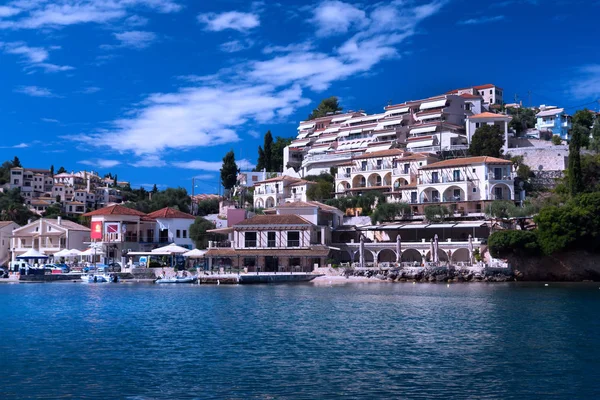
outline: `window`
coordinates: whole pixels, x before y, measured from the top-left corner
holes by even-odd
[[[404,163],[404,174],[408,174],[410,170],[410,164],[406,163],[405,165]]]
[[[461,181],[460,170],[454,170],[453,173],[453,180],[456,182]]]
[[[361,164],[361,169],[362,171],[366,171],[367,167],[367,161],[362,161]]]
[[[147,231],[147,242],[153,242],[154,238],[154,231],[155,230],[149,229]]]
[[[477,188],[474,187],[472,190],[473,193],[476,193],[477,192]]]
[[[455,189],[454,188],[453,193],[454,200],[459,201],[460,199],[461,190],[459,189]]]
[[[493,93],[493,92],[490,88],[490,95],[494,94]]]
[[[245,238],[245,246],[246,248],[253,247],[257,247],[257,232],[246,232],[244,236]]]
[[[300,232],[298,231],[289,231],[287,234],[287,247],[299,247],[300,245]]]
[[[187,238],[187,230],[183,230],[182,232],[182,236],[183,238]]]
[[[476,169],[474,167],[472,170],[473,173],[476,173]]]
[[[181,236],[181,232],[178,228],[178,230],[176,230],[176,238],[180,238]]]
[[[437,172],[432,172],[432,177],[431,182],[434,183],[439,183],[439,173]]]
[[[19,183],[18,179],[14,179],[13,184],[17,185]]]
[[[276,247],[276,232],[267,232],[267,247]]]
[[[252,176],[252,180],[253,182],[257,182],[258,180],[258,176]]]

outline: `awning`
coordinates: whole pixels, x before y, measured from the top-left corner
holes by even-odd
[[[484,226],[487,224],[484,222],[462,222],[464,223],[459,223],[454,226],[454,228],[479,228]]]
[[[445,99],[441,99],[443,100],[439,100],[430,102],[423,103],[421,104],[419,109],[422,110],[434,108],[438,108],[446,106],[447,100]]]
[[[403,230],[408,229],[421,229],[425,228],[430,224],[408,224],[398,228]]]
[[[225,228],[219,228],[208,230],[207,231],[207,232],[212,233],[227,234],[233,232],[233,227],[227,227]]]
[[[409,107],[401,107],[403,108],[392,109],[394,110],[389,110],[384,113],[385,116],[396,114],[404,113],[408,113],[409,111]]]
[[[345,121],[352,118],[352,115],[345,115],[347,116],[342,116],[333,118],[331,121],[331,122],[336,123],[340,122]]]
[[[298,135],[297,138],[298,139],[302,139],[306,138],[309,134],[307,133],[302,133]]]
[[[362,129],[353,129],[348,132],[351,134],[357,134],[362,132],[364,130]]]
[[[337,136],[333,136],[329,137],[324,137],[317,140],[316,143],[322,143],[331,142],[337,140]]]
[[[390,149],[392,145],[393,144],[389,143],[388,144],[370,147],[365,151],[368,153],[379,151],[386,150]]]
[[[390,224],[385,226],[384,229],[388,230],[395,229],[399,229],[406,224]]]
[[[402,120],[400,119],[394,119],[396,120],[383,121],[379,122],[378,126],[387,126],[398,125],[402,123]]]
[[[427,229],[437,229],[435,228],[442,229],[451,228],[455,226],[457,224],[455,223],[440,223],[436,224],[432,224],[428,226],[427,225]]]
[[[428,147],[433,146],[434,141],[432,140],[425,140],[421,141],[417,141],[409,142],[406,147],[408,149],[423,147]]]
[[[419,117],[421,120],[425,120],[432,119],[441,118],[442,116],[441,112],[436,114],[430,114]]]
[[[325,129],[323,133],[335,133],[339,131],[340,129],[340,128],[338,125],[337,127],[333,127]]]
[[[325,146],[323,147],[319,147],[313,148],[308,151],[309,154],[323,153],[331,149],[330,148],[329,146]]]
[[[305,124],[300,124],[298,128],[298,130],[304,130],[313,128],[315,125],[315,123],[309,123]]]
[[[396,136],[396,132],[394,131],[390,131],[388,132],[378,133],[371,135],[375,138],[377,138],[389,136]]]
[[[323,133],[319,131],[320,132],[315,132],[309,135],[311,137],[316,137],[321,135]]]
[[[350,135],[350,131],[343,131],[338,133],[338,137],[346,137]]]
[[[302,140],[298,141],[294,141],[289,145],[292,147],[302,147],[307,145],[310,141],[311,140]]]
[[[437,130],[437,126],[433,125],[435,126],[430,126],[418,128],[411,129],[410,134],[416,134],[425,133],[434,132]]]

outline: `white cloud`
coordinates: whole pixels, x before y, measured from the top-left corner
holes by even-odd
[[[340,1],[334,0],[332,1],[325,1],[317,5],[314,9],[314,15],[310,22],[314,23],[317,27],[317,35],[323,37],[347,33],[351,27],[360,28],[364,27],[368,23],[368,19],[364,11],[353,5]]]
[[[29,96],[36,97],[58,97],[49,90],[49,89],[41,87],[35,86],[20,86],[13,90],[17,93],[25,94]]]
[[[86,87],[79,91],[79,93],[86,94],[93,94],[98,92],[102,90],[101,88],[93,86],[88,86],[90,87]]]
[[[178,162],[173,162],[172,165],[178,168],[187,169],[219,172],[222,166],[222,161],[214,161],[216,162],[197,160],[192,161]],[[236,160],[237,167],[243,170],[253,169],[255,166],[252,162],[246,159],[242,159],[240,160]]]
[[[460,25],[473,25],[484,24],[488,23],[497,22],[505,19],[506,18],[502,15],[499,15],[495,16],[485,17],[466,19],[467,20],[458,21],[459,26]]]
[[[8,4],[12,16],[20,16],[20,18],[0,21],[0,29],[28,29],[55,28],[86,23],[97,23],[102,24],[127,17],[130,10],[140,7],[148,8],[159,13],[170,13],[179,11],[182,7],[173,0],[58,0],[54,1],[42,0],[16,0]]]
[[[111,168],[121,164],[121,162],[116,160],[104,159],[94,159],[90,160],[83,160],[78,162],[81,164],[102,168]]]
[[[0,6],[0,18],[9,17],[19,14],[21,11],[20,9],[13,7],[4,6]]]
[[[243,40],[234,40],[223,43],[220,47],[222,51],[229,53],[237,52],[249,49],[254,46],[254,41],[249,39]]]
[[[149,21],[148,18],[143,17],[138,15],[133,15],[129,17],[124,21],[127,26],[135,27],[139,27],[147,25]]]
[[[264,59],[250,60],[219,71],[211,75],[185,75],[177,78],[187,82],[186,86],[169,93],[157,93],[149,95],[122,118],[114,121],[108,129],[69,138],[94,146],[107,147],[119,152],[132,152],[138,155],[155,155],[166,150],[179,150],[205,146],[212,146],[238,142],[241,134],[247,132],[246,125],[283,122],[297,109],[310,103],[303,92],[307,89],[322,91],[330,87],[332,83],[371,72],[383,60],[400,57],[398,46],[415,33],[420,22],[441,10],[444,2],[436,1],[416,7],[398,0],[388,3],[378,3],[365,11],[368,24],[361,24],[362,28],[328,51],[316,51],[309,42],[269,48]],[[180,168],[192,167],[207,168],[205,164],[180,164]],[[226,24],[216,24],[215,28],[232,28]]]
[[[44,122],[53,123],[59,123],[60,121],[55,119],[47,118],[42,118],[40,119]]]
[[[127,31],[119,33],[114,33],[115,38],[121,42],[120,47],[128,47],[132,48],[141,49],[149,47],[156,38],[157,37],[155,33],[146,31]]]
[[[258,14],[252,13],[248,13],[233,11],[218,14],[216,13],[199,14],[197,18],[199,22],[205,24],[205,29],[211,31],[222,31],[228,29],[236,30],[241,32],[249,30],[260,26],[260,20]]]
[[[259,138],[261,134],[259,134],[261,133],[255,130],[251,130],[247,132],[249,133],[248,134],[254,138]]]
[[[147,155],[142,158],[130,164],[131,166],[148,168],[163,167],[168,164],[159,156],[155,155]]]
[[[569,91],[573,98],[580,99],[588,99],[595,100],[600,99],[600,64],[593,64],[582,67],[578,71],[580,76],[569,83]]]
[[[272,86],[262,85],[216,85],[212,86],[183,88],[175,93],[158,93],[150,95],[142,104],[142,108],[134,112],[134,116],[115,121],[113,129],[106,131],[71,138],[93,145],[101,145],[110,147],[117,151],[131,151],[138,155],[155,153],[167,149],[180,149],[203,146],[211,146],[240,141],[236,130],[252,119],[261,123],[275,120],[289,109],[308,104],[308,100],[303,99],[301,89],[297,86],[276,92]]]
[[[74,69],[74,67],[66,65],[63,66],[45,62],[49,57],[49,53],[48,49],[37,47],[31,47],[23,42],[0,42],[0,48],[4,53],[21,56],[22,60],[26,65],[25,70],[39,68],[49,73],[68,71]],[[49,50],[56,50],[60,49],[60,46],[50,46]]]
[[[11,146],[0,146],[0,148],[5,149],[19,149],[26,148],[30,147],[30,145],[26,143],[19,143],[19,144]]]

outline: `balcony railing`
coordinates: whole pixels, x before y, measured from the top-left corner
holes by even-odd
[[[337,173],[336,175],[336,179],[346,179],[351,177],[351,174],[349,173]]]
[[[456,183],[465,182],[465,178],[461,176],[462,177],[447,177],[443,176],[443,177],[435,179],[428,179],[420,178],[419,181],[420,184],[432,184],[451,183]]]
[[[488,175],[488,180],[492,181],[494,180],[498,181],[501,180],[510,181],[514,179],[515,175],[514,173],[511,173],[507,175],[505,174],[501,174],[491,173],[489,174]]]

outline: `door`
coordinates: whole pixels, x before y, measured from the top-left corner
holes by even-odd
[[[459,182],[461,180],[460,177],[460,170],[454,170],[453,172],[453,176],[454,182]]]
[[[497,180],[502,180],[502,168],[494,168],[494,179]]]
[[[265,259],[265,266],[264,271],[267,272],[274,272],[278,270],[278,257],[266,256]]]
[[[495,199],[498,200],[502,200],[503,198],[503,191],[502,187],[495,187],[494,189]]]

